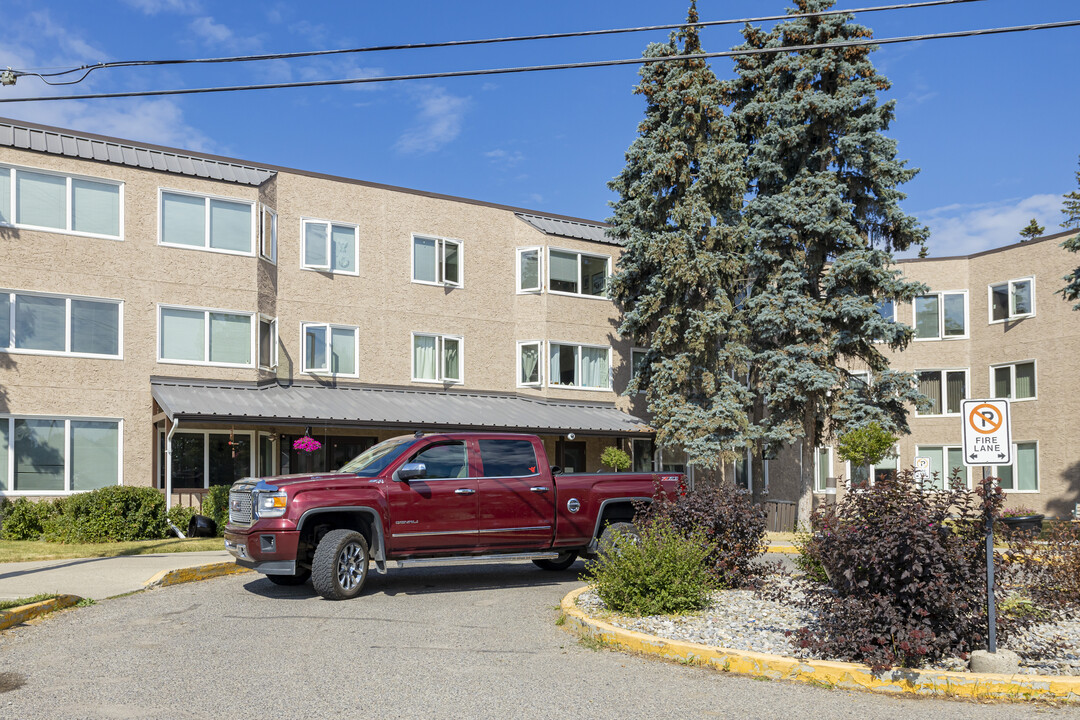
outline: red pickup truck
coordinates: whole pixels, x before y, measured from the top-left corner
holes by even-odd
[[[225,544],[240,564],[267,575],[272,582],[284,585],[302,584],[310,578],[318,594],[333,600],[352,598],[361,592],[371,562],[383,573],[388,561],[407,563],[456,558],[475,560],[530,559],[545,570],[563,570],[580,555],[594,552],[603,534],[619,532],[616,524],[629,522],[635,514],[634,503],[650,502],[658,485],[668,492],[676,491],[681,475],[628,473],[564,474],[549,465],[543,444],[536,436],[502,433],[457,433],[424,435],[418,434],[381,441],[334,473],[241,479],[230,488]]]

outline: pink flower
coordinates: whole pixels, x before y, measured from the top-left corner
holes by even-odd
[[[293,442],[293,449],[298,451],[309,452],[314,452],[319,450],[323,446],[320,442],[308,436],[304,436]]]

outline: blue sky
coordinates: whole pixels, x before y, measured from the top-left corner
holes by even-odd
[[[429,81],[159,98],[2,104],[0,115],[109,135],[598,220],[607,219],[612,195],[605,185],[620,170],[645,106],[635,94],[636,66]],[[892,82],[898,117],[888,133],[899,141],[899,155],[922,172],[906,186],[905,209],[930,227],[932,256],[964,254],[1015,242],[1019,230],[1034,216],[1051,232],[1059,231],[1061,195],[1074,189],[1080,143],[1079,27],[1065,29],[886,46],[873,55],[876,65]],[[684,0],[549,0],[539,4],[488,0],[388,2],[266,2],[191,0],[115,0],[111,2],[7,0],[0,35],[0,65],[22,69],[68,66],[110,60],[188,58],[476,38],[672,23],[685,19]],[[449,49],[412,50],[253,64],[103,70],[72,88],[46,88],[29,77],[0,90],[0,97],[28,96],[325,79],[638,57],[648,42],[666,38],[662,32]],[[985,0],[955,6],[866,14],[858,17],[880,37],[1078,19],[1077,0]],[[700,0],[702,20],[782,13],[789,3],[781,0]],[[737,26],[703,30],[706,51],[726,50],[740,41]],[[721,77],[730,76],[731,60],[718,58],[712,65]],[[836,7],[870,6],[873,0],[843,0]]]

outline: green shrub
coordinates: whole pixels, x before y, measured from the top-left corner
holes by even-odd
[[[810,580],[820,583],[828,583],[828,577],[824,567],[818,558],[819,552],[816,545],[814,536],[810,533],[799,532],[794,536],[793,544],[797,552],[792,558],[793,564]]]
[[[58,514],[62,500],[53,501],[47,500],[34,501],[24,497],[7,504],[2,524],[2,538],[8,540],[40,540],[45,531],[45,527],[50,518]]]
[[[172,506],[166,514],[167,521],[178,528],[182,533],[186,533],[190,520],[198,511],[192,507]],[[167,535],[171,529],[167,527],[166,531]]]
[[[44,524],[44,538],[53,542],[70,543],[128,541],[164,538],[166,534],[165,513],[165,499],[159,491],[148,487],[111,486],[89,492],[72,495],[60,502],[60,512],[50,517]]]
[[[615,446],[608,446],[603,451],[600,459],[602,464],[617,471],[626,470],[631,466],[631,457],[624,451]]]
[[[641,528],[638,542],[622,542],[601,548],[599,555],[587,565],[585,578],[611,611],[635,615],[657,615],[699,610],[705,607],[717,585],[715,578],[709,571],[707,559],[714,548],[700,528],[685,534],[665,519],[659,519]]]
[[[202,514],[213,519],[217,526],[217,535],[222,537],[228,519],[229,493],[230,485],[220,485],[210,487],[202,502]]]

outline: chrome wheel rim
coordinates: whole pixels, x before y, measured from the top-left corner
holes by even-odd
[[[362,550],[358,543],[352,542],[344,546],[338,555],[337,572],[338,583],[343,590],[349,591],[355,588],[363,581],[365,570]]]

